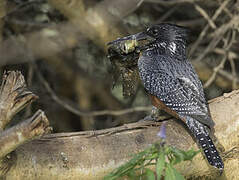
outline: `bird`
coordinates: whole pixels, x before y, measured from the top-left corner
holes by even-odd
[[[137,62],[140,79],[146,91],[150,96],[153,106],[166,112],[176,118],[181,120],[185,124],[192,134],[201,148],[209,164],[222,172],[224,168],[224,163],[210,136],[210,132],[213,128],[215,124],[212,120],[207,102],[205,96],[202,84],[194,68],[187,57],[187,39],[189,30],[183,26],[167,23],[161,23],[150,26],[142,32],[115,40],[109,43],[110,51],[114,56],[117,55],[122,58],[124,62],[127,61],[127,55],[131,55],[134,54],[134,60],[136,53],[138,55]]]

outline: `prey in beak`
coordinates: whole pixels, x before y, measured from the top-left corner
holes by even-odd
[[[138,60],[140,51],[147,48],[149,44],[151,44],[155,39],[148,35],[147,34],[146,32],[141,32],[136,34],[117,39],[108,43],[108,58],[112,61],[116,60],[122,63],[128,63],[130,64],[136,61]]]
[[[144,33],[146,32],[141,32],[139,33],[118,39],[108,43],[108,57],[111,62],[112,66],[111,73],[112,71],[113,77],[113,87],[116,85],[119,80],[121,80],[123,89],[123,95],[124,97],[128,97],[134,95],[137,89],[139,82],[138,68],[137,65],[141,50],[146,48],[146,47],[150,42],[150,38]]]

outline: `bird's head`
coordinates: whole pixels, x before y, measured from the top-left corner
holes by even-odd
[[[189,30],[186,28],[185,27],[172,24],[166,23],[161,23],[161,24],[150,26],[152,27],[146,28],[148,29],[144,33],[151,37],[153,37],[155,40],[155,42],[167,42],[182,41],[186,42],[187,36]]]
[[[167,51],[164,52],[174,53],[178,53],[180,56],[180,53],[185,53],[186,45],[187,34],[188,30],[184,27],[167,23],[163,23],[155,25],[154,25],[148,28],[144,31],[136,34],[121,38],[120,38],[109,43],[108,44],[109,47],[108,50],[109,57],[114,58],[112,57],[118,56],[123,61],[127,59],[128,61],[128,56],[134,54],[133,58],[134,57],[142,51],[144,50],[151,49],[163,48]]]

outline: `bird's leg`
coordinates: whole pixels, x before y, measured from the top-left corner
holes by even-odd
[[[154,106],[153,105],[150,115],[146,116],[143,120],[144,121],[156,121],[156,122],[165,120],[171,118],[172,116],[165,112],[166,111],[161,110]]]
[[[154,121],[158,121],[158,117],[163,113],[162,110],[158,109],[157,107],[153,106],[151,112],[151,116]]]

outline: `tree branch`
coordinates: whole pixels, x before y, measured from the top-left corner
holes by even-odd
[[[6,173],[6,178],[12,179],[16,178],[21,179],[32,179],[33,175],[36,179],[69,179],[101,179],[105,174],[129,159],[132,153],[138,152],[158,140],[157,133],[161,124],[160,122],[157,123],[148,121],[129,124],[119,127],[104,130],[79,132],[73,133],[63,133],[47,135],[37,140],[32,141],[20,147],[16,151],[17,160],[14,167]],[[210,101],[210,108],[212,117],[216,124],[215,129],[215,134],[219,142],[225,150],[222,154],[225,165],[225,172],[224,176],[228,179],[232,179],[239,176],[237,168],[239,163],[239,137],[237,136],[239,127],[239,91],[233,91],[233,92]],[[173,146],[184,149],[188,149],[192,147],[198,148],[192,138],[182,125],[175,120],[169,120],[166,125],[167,131],[167,143]],[[198,154],[192,162],[186,162],[181,164],[177,168],[181,173],[187,177],[211,177],[212,179],[218,176],[217,172],[211,168],[201,154]]]
[[[19,71],[13,71],[4,74],[2,84],[0,90],[0,177],[7,173],[11,168],[15,161],[12,155],[14,154],[13,152],[16,148],[24,143],[42,135],[49,132],[52,129],[49,127],[49,123],[43,111],[39,110],[35,113],[35,115],[19,124],[15,125],[8,129],[5,128],[16,114],[38,97],[28,90],[27,90],[25,82],[23,75]]]
[[[42,135],[48,132],[49,132],[50,129],[48,129],[49,123],[43,111],[39,110],[32,117],[15,126],[4,131],[0,134],[0,147],[1,145],[0,153],[0,157],[3,157],[9,153],[14,150],[19,146],[27,141],[28,141],[34,138]]]
[[[24,78],[20,72],[8,72],[3,75],[3,79],[0,91],[0,130],[3,130],[8,123],[9,123],[13,116],[33,101],[38,98],[38,97],[31,92],[26,89],[26,86]]]

